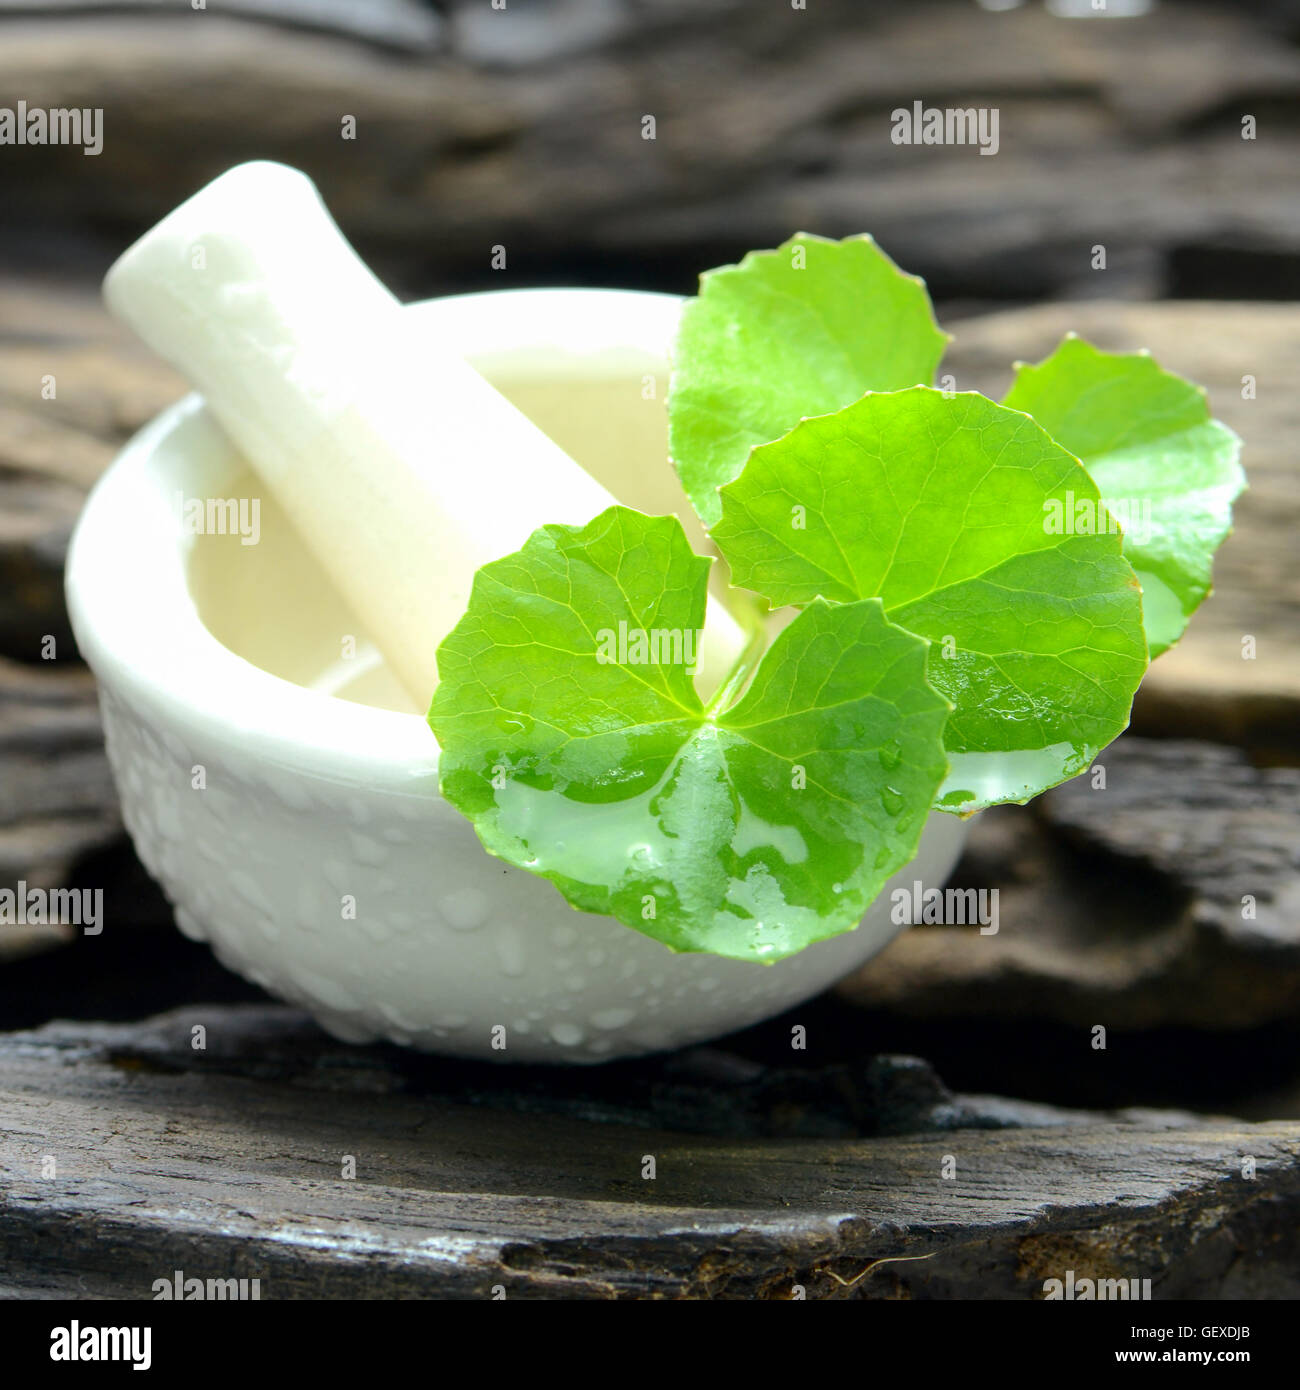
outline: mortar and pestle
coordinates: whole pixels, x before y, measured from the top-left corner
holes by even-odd
[[[237,166],[180,206],[124,254],[104,281],[108,307],[197,388],[128,442],[92,491],[70,546],[66,592],[77,643],[98,680],[107,744],[127,826],[142,861],[174,905],[178,926],[238,973],[312,1014],[331,1034],[354,1043],[382,1039],[441,1053],[506,1061],[590,1063],[688,1045],[749,1025],[793,1007],[866,962],[904,928],[891,921],[890,888],[916,880],[942,884],[961,851],[966,822],[939,812],[929,818],[917,856],[882,892],[857,928],[769,966],[671,950],[610,918],[575,912],[550,884],[488,855],[468,822],[438,795],[438,748],[424,718],[437,679],[436,646],[463,613],[476,568],[519,547],[543,523],[585,523],[615,500],[653,514],[676,512],[699,550],[707,545],[667,459],[664,393],[681,300],[666,295],[582,289],[491,291],[400,306],[349,247],[306,176],[274,163]],[[712,689],[744,641],[742,629],[715,591],[704,632],[698,684]]]

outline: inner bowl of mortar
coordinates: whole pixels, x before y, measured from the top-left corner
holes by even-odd
[[[108,749],[127,826],[142,861],[172,902],[181,931],[210,945],[223,964],[313,1015],[331,1034],[352,1042],[387,1039],[434,1052],[505,1061],[590,1063],[687,1045],[756,1023],[811,997],[876,954],[902,929],[891,920],[890,888],[914,882],[941,886],[961,852],[966,823],[940,812],[929,817],[917,856],[884,890],[856,929],[770,966],[671,951],[612,919],[573,911],[552,885],[486,854],[468,822],[438,795],[436,745],[428,728],[330,582],[195,395],[164,412],[134,437],[95,486],[73,536],[66,575],[69,607],[78,645],[97,677]],[[449,297],[408,307],[422,328],[462,354],[623,503],[652,513],[677,512],[699,551],[709,548],[666,460],[667,357],[682,303],[674,297],[621,291],[527,290]],[[129,930],[129,916],[106,903],[107,922]]]

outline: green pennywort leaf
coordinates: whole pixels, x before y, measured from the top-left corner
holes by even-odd
[[[816,600],[777,637],[739,698],[729,702],[738,680],[706,707],[694,691],[687,660],[704,618],[708,562],[693,554],[678,521],[615,506],[584,527],[544,526],[517,552],[478,571],[467,612],[439,649],[440,682],[428,719],[441,747],[441,792],[469,818],[489,852],[552,880],[575,908],[609,915],[673,948],[771,962],[855,925],[886,879],[912,857],[945,766],[941,734],[949,706],[925,680],[926,642],[887,621],[877,599],[835,605]]]
[[[783,436],[804,417],[833,413],[870,390],[883,391],[930,383],[948,337],[937,328],[924,282],[903,272],[865,235],[837,241],[799,233],[774,251],[751,252],[740,263],[703,274],[699,294],[683,311],[669,393],[669,451],[690,500],[707,527],[716,522],[722,512],[716,489],[737,477],[752,448]]]
[[[739,586],[755,589],[777,606],[880,598],[890,621],[932,640],[928,678],[956,706],[944,734],[951,770],[936,803],[943,809],[965,812],[1003,801],[1022,801],[1082,771],[1127,725],[1132,698],[1147,664],[1138,583],[1115,534],[1062,535],[1048,529],[1054,502],[1071,494],[1098,502],[1098,491],[1080,464],[1031,419],[974,393],[950,394],[919,386],[899,392],[870,394],[833,415],[803,421],[782,439],[755,449],[739,478],[721,489],[722,517],[711,533]]]
[[[1212,555],[1231,530],[1231,506],[1246,484],[1239,461],[1240,439],[1227,427],[1211,417],[1204,389],[1160,368],[1148,354],[1110,354],[1072,335],[1038,365],[1021,365],[1003,404],[1030,414],[1058,443],[1082,460],[1124,537],[1124,550],[1142,585],[1146,633],[1153,660],[1180,638],[1192,614],[1211,590]],[[1067,508],[1062,521],[1072,528],[1094,524],[1087,501]]]

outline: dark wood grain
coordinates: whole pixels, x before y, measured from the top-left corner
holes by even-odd
[[[783,239],[797,226],[832,235],[868,230],[943,297],[1019,299],[1100,293],[1158,295],[1176,272],[1180,294],[1222,296],[1220,264],[1236,261],[1235,294],[1269,295],[1300,266],[1295,186],[1300,56],[1246,7],[1164,5],[1139,18],[1062,21],[1033,4],[995,15],[963,0],[897,5],[878,0],[819,0],[803,9],[737,0],[661,0],[643,6],[604,0],[532,0],[495,11],[479,0],[447,4],[445,25],[425,7],[428,33],[418,34],[411,5],[344,6],[245,0],[232,7],[93,6],[87,18],[0,14],[0,87],[39,105],[103,108],[104,151],[88,160],[77,149],[6,150],[6,186],[29,232],[9,231],[14,248],[32,261],[73,260],[92,278],[117,247],[235,161],[268,156],[304,167],[318,182],[349,232],[389,259],[408,289],[503,280],[489,269],[494,245],[508,247],[512,277],[630,277],[649,286],[687,289],[701,267]],[[999,151],[894,145],[890,113],[913,102],[998,109]],[[1094,245],[1108,247],[1108,273],[1091,271]],[[1243,114],[1256,117],[1255,140],[1241,139]],[[343,116],[356,117],[356,139],[342,139]],[[641,138],[644,116],[656,117],[655,140]],[[366,27],[389,48],[354,41]],[[313,31],[290,27],[290,9]]]
[[[508,1091],[475,1104],[438,1094],[437,1073],[414,1078],[381,1052],[301,1036],[289,1011],[211,1008],[135,1026],[57,1025],[0,1039],[0,1261],[12,1292],[150,1298],[153,1281],[180,1269],[190,1276],[260,1278],[262,1297],[452,1297],[595,1298],[660,1297],[789,1298],[799,1285],[808,1297],[1040,1297],[1048,1277],[1152,1278],[1155,1297],[1295,1296],[1300,1208],[1300,1123],[1251,1126],[1150,1114],[1071,1123],[1042,1110],[1033,1129],[967,1129],[865,1140],[716,1138],[515,1108]],[[204,1025],[215,1061],[188,1046],[194,1024]],[[343,1178],[345,1156],[356,1158],[356,1178]],[[41,1158],[54,1159],[53,1176],[41,1178]]]
[[[1097,758],[1106,783],[1082,777],[1046,794],[1031,809],[1001,808],[980,815],[954,883],[999,890],[999,929],[995,936],[960,927],[929,926],[910,930],[839,989],[856,1004],[914,1017],[1060,1021],[1082,1028],[1136,1029],[1182,1026],[1222,1031],[1300,1016],[1300,769],[1253,767],[1238,750],[1210,744],[1124,737]]]
[[[65,886],[81,857],[106,846],[121,843],[121,825],[116,796],[104,751],[93,679],[87,671],[68,662],[41,669],[0,658],[0,887],[13,888],[19,881],[30,888],[49,889]],[[6,923],[0,925],[0,964],[70,939],[71,927]]]

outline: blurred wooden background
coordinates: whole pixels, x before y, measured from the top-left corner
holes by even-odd
[[[1089,0],[985,0],[815,0],[800,11],[784,0],[512,0],[500,11],[487,0],[227,0],[195,12],[187,0],[0,0],[0,89],[33,105],[103,107],[104,151],[5,149],[3,247],[26,265],[96,278],[122,243],[234,161],[279,158],[310,172],[349,232],[408,294],[491,284],[491,247],[507,246],[511,279],[690,288],[699,269],[782,239],[796,226],[838,236],[868,228],[928,281],[941,302],[1091,297],[1293,298],[1300,289],[1300,234],[1294,173],[1300,158],[1300,9],[1293,0],[1152,1],[1139,17],[1112,17],[1135,0],[1095,13]],[[936,106],[997,106],[1001,149],[894,146],[889,112],[918,100]],[[1089,268],[1094,243],[1108,247],[1106,272]],[[1242,116],[1256,119],[1255,139],[1242,140]],[[646,115],[656,117],[655,140],[641,138]],[[346,116],[355,117],[356,139],[342,138]]]

